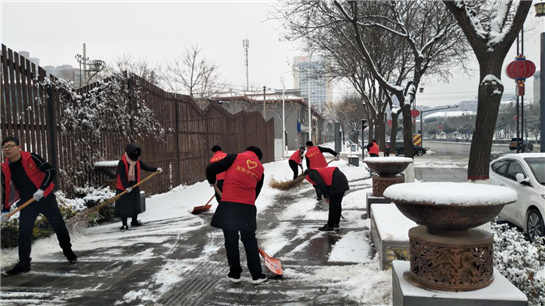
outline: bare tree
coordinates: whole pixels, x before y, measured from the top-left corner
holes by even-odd
[[[531,7],[533,1],[520,1],[516,3],[512,1],[442,1],[457,20],[458,24],[464,32],[479,62],[480,74],[480,80],[478,90],[478,106],[475,130],[471,146],[468,169],[468,181],[489,180],[489,163],[493,137],[501,99],[504,91],[504,87],[501,81],[501,72],[503,63],[510,48],[522,26]],[[511,22],[508,22],[508,15],[514,16]]]
[[[330,102],[326,103],[326,108],[336,120],[340,122],[342,128],[348,135],[351,140],[358,143],[358,134],[361,128],[361,118],[366,118],[367,116],[361,100],[361,96],[357,93],[353,93],[342,96],[341,101],[336,103]]]
[[[412,156],[412,122],[410,114],[411,104],[415,101],[416,91],[423,76],[433,74],[446,78],[452,66],[452,62],[457,60],[463,62],[466,55],[462,31],[455,26],[453,17],[441,4],[433,1],[327,1],[291,1],[286,1],[279,10],[281,18],[286,19],[286,26],[291,32],[293,38],[302,38],[310,47],[320,46],[316,43],[319,39],[328,38],[323,41],[331,42],[331,33],[337,35],[340,46],[358,57],[358,62],[365,64],[368,72],[384,92],[384,97],[394,95],[400,103],[400,109],[403,115],[403,129],[406,155]],[[390,70],[382,71],[377,58],[384,53],[392,52],[387,39],[374,41],[368,40],[370,31],[381,37],[399,40],[398,47],[405,48],[410,52],[406,66],[398,66],[396,70],[405,73],[407,78],[399,78],[402,73],[389,76]],[[378,41],[382,54],[372,51]]]
[[[161,79],[166,86],[173,92],[187,94],[196,100],[210,97],[218,94],[224,91],[226,84],[220,80],[219,67],[215,62],[209,60],[202,54],[203,48],[197,45],[185,50],[182,55],[173,57],[171,60],[166,60],[165,66],[161,72]]]
[[[106,66],[104,70],[100,72],[100,78],[104,78],[108,77],[122,73],[126,71],[138,76],[143,79],[155,85],[159,85],[158,72],[159,68],[157,64],[154,66],[148,62],[146,58],[133,58],[133,56],[129,54],[124,54],[124,55],[116,57],[113,62]]]

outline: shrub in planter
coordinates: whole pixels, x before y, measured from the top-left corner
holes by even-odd
[[[18,213],[7,222],[2,223],[1,238],[1,248],[12,248],[18,246],[19,232],[18,233],[19,226],[19,222]],[[33,231],[33,241],[36,241],[38,239],[45,238],[49,236],[54,233],[46,218],[41,215],[39,215],[35,223]],[[76,207],[70,205],[66,203],[59,203],[59,207],[62,215],[65,220],[73,216],[77,213]]]
[[[494,267],[528,297],[529,305],[545,305],[545,276],[538,275],[545,266],[545,245],[543,245],[543,240],[532,243],[526,240],[523,234],[515,228],[510,227],[508,224],[499,224],[492,221],[492,230],[494,234]]]

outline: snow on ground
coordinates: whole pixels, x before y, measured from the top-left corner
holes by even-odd
[[[174,235],[180,238],[193,231],[210,225],[201,218],[190,213],[194,206],[204,205],[214,194],[213,190],[205,180],[189,186],[179,186],[166,193],[155,195],[147,199],[147,211],[138,217],[144,224],[154,224],[145,230],[119,232],[120,222],[96,226],[71,233],[74,252],[99,249],[104,250],[94,257],[81,257],[80,262],[95,260],[116,262],[122,255],[124,261],[143,262],[153,258],[153,249],[145,249],[132,255],[121,254],[122,247],[136,246],[142,243],[155,243],[171,250],[160,256],[166,258],[165,265],[151,278],[149,283],[136,290],[127,292],[119,303],[131,302],[136,300],[149,301],[155,300],[182,280],[182,273],[188,269],[188,262],[192,259],[174,260],[166,257],[178,246],[180,239],[174,243],[166,241]],[[347,232],[332,248],[329,259],[331,262],[354,263],[354,265],[319,266],[305,267],[306,271],[286,269],[285,273],[295,282],[316,281],[322,285],[331,282],[332,287],[342,287],[348,297],[363,303],[380,304],[388,303],[391,298],[391,272],[379,270],[378,259],[370,259],[371,242],[367,239],[368,231]],[[315,211],[316,199],[307,197],[300,197],[279,216],[279,220],[312,220],[320,223],[300,226],[294,229],[291,222],[282,222],[275,228],[262,233],[257,233],[261,246],[272,256],[292,242],[310,235],[312,238],[301,244],[281,259],[287,260],[294,259],[294,254],[305,247],[314,238],[324,237],[325,233],[317,231],[317,227],[327,220],[327,211]],[[278,180],[288,180],[293,176],[286,160],[264,164],[265,178],[264,187],[256,203],[258,214],[274,203],[281,191],[267,187],[272,177]],[[363,189],[348,194],[344,200],[343,224],[350,224],[351,228],[369,228],[369,220],[361,220],[361,211],[352,210],[365,208],[365,192],[370,189]],[[60,250],[55,235],[35,242],[32,247],[32,257],[39,261],[65,261],[64,257],[59,255]],[[331,162],[330,166],[339,167],[347,177],[352,188],[370,188],[371,183],[369,173],[365,167],[348,166],[345,160]],[[16,263],[18,257],[16,248],[2,251],[0,264],[3,269]],[[224,246],[210,243],[204,247],[203,254],[212,254]],[[300,193],[312,191],[312,187],[306,183],[296,192]],[[222,236],[220,231],[216,231],[207,240],[221,240]],[[213,199],[212,213],[218,204]],[[326,153],[326,160],[332,160]],[[93,288],[97,284],[90,284]]]

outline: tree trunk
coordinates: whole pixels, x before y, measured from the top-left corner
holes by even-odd
[[[379,145],[379,151],[381,152],[385,152],[385,123],[384,125],[385,117],[385,113],[380,111],[377,113],[376,128],[377,126],[376,136],[375,140],[376,139]]]
[[[403,124],[404,146],[404,156],[408,157],[413,158],[414,153],[413,151],[413,147],[412,122],[412,118],[410,112],[410,106],[402,104],[401,109],[402,109],[403,119]]]
[[[468,167],[468,180],[473,181],[488,180],[489,176],[489,167],[492,142],[501,99],[504,89],[502,84],[491,80],[483,81],[487,75],[500,76],[503,62],[503,59],[492,55],[480,61],[480,81],[478,91],[478,106],[475,129],[473,136]]]
[[[396,152],[396,147],[398,119],[399,115],[397,113],[393,113],[392,111],[392,125],[391,129],[390,146],[389,154],[392,156],[395,156]]]

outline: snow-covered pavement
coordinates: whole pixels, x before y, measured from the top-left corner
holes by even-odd
[[[167,193],[150,197],[147,202],[147,210],[140,218],[146,226],[125,232],[119,232],[119,223],[97,226],[72,235],[73,248],[80,258],[77,265],[67,265],[54,236],[37,242],[33,246],[33,271],[24,275],[2,279],[1,303],[7,305],[148,305],[157,303],[161,305],[306,304],[391,304],[391,271],[381,271],[370,242],[368,220],[361,219],[365,209],[365,194],[371,187],[369,174],[364,167],[349,167],[344,159],[330,164],[340,168],[349,179],[351,189],[343,201],[342,231],[327,234],[316,229],[327,221],[327,203],[316,201],[313,188],[305,182],[298,188],[285,193],[268,187],[269,179],[286,180],[293,176],[286,160],[265,164],[266,185],[256,203],[258,210],[258,243],[268,254],[282,260],[285,274],[282,279],[273,279],[262,285],[254,287],[247,282],[232,284],[224,278],[228,268],[224,250],[222,232],[209,226],[215,203],[211,211],[197,216],[190,214],[192,207],[205,204],[213,193],[207,182],[202,182],[189,186],[180,186]],[[2,250],[2,270],[14,264],[17,258],[17,249]],[[250,279],[246,268],[242,278]],[[241,257],[244,269],[245,255],[241,251]]]

